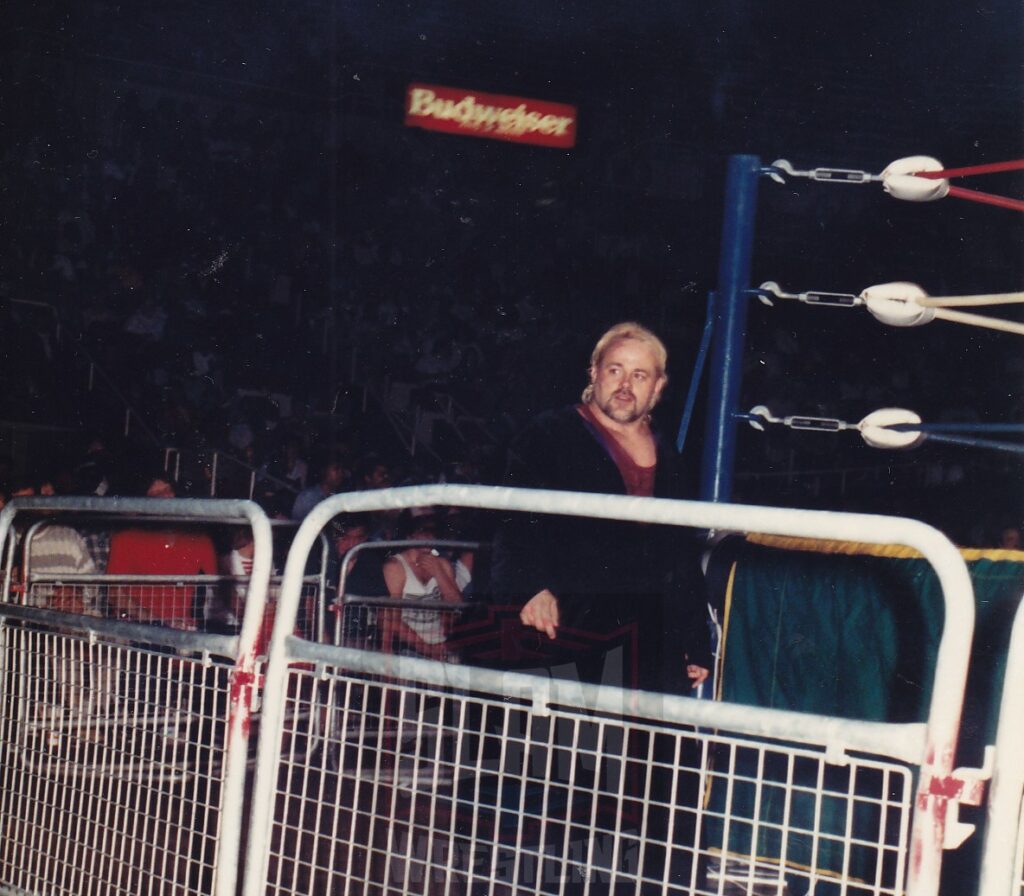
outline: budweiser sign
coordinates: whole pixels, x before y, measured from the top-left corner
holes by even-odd
[[[569,149],[575,144],[576,109],[572,106],[518,97],[488,94],[432,85],[413,84],[408,87],[405,124],[430,130]]]

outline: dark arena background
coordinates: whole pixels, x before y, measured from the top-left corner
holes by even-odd
[[[260,466],[293,434],[310,454],[334,446],[354,457],[372,448],[421,481],[463,462],[491,476],[510,433],[539,409],[569,401],[581,385],[592,340],[612,321],[635,318],[654,326],[670,346],[672,383],[659,412],[670,434],[679,423],[718,260],[726,158],[735,153],[877,173],[898,157],[924,153],[956,166],[1018,158],[1022,145],[1021,12],[1017,4],[903,4],[826,10],[815,3],[726,5],[509,3],[124,4],[43,2],[8,6],[3,27],[3,387],[0,394],[4,460],[14,477],[59,477],[96,432],[130,459],[163,447],[216,449],[241,460],[250,440]],[[1022,357],[1016,337],[937,321],[924,328],[893,329],[858,311],[753,304],[749,315],[742,406],[855,421],[881,406],[907,407],[927,421],[1021,422]],[[878,188],[826,186],[792,179],[784,188],[762,187],[755,237],[752,285],[772,279],[787,289],[858,293],[871,283],[912,279],[933,295],[1003,293],[1021,288],[1021,215],[950,199],[936,205],[895,202]],[[913,452],[879,452],[850,435],[755,430],[740,426],[735,497],[741,501],[893,512],[927,519],[964,544],[991,544],[1002,528],[1020,523],[1020,462],[1003,452],[928,444]],[[578,109],[577,143],[566,149],[458,137],[405,126],[403,105],[412,82],[569,103]],[[978,188],[1020,197],[1019,173],[979,179]],[[421,414],[416,469],[409,469],[410,434]],[[452,431],[446,400],[474,423]],[[209,493],[191,471],[191,493]]]
[[[564,0],[206,0],[19,0],[0,9],[0,860],[0,896],[299,896],[303,894],[672,894],[688,896],[1024,896],[1024,687],[1024,352],[1024,7],[1016,0],[811,3]],[[682,456],[687,501],[502,488],[515,438],[540,412],[579,400],[597,338],[616,322],[639,321],[667,343],[669,382],[652,417]],[[712,670],[696,701],[656,679],[684,652],[660,604],[616,626],[565,623],[554,647],[489,583],[512,518],[640,532],[636,556],[686,555]],[[936,317],[922,326],[892,326],[868,299],[870,286],[918,283]],[[399,611],[389,572],[406,554],[453,588]],[[902,190],[951,189],[936,201],[903,201],[888,166],[916,155],[938,161],[904,172]],[[559,675],[557,649],[605,663]],[[879,409],[918,414],[879,427],[859,425]],[[889,316],[926,306],[896,297]],[[552,553],[590,542],[542,543]]]

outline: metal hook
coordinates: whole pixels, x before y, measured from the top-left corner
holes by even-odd
[[[757,289],[753,291],[763,303],[771,307],[775,305],[768,296],[772,296],[782,299],[799,299],[798,295],[784,292],[778,282],[772,281],[764,281]]]
[[[768,407],[763,405],[758,405],[750,409],[747,415],[747,421],[753,428],[761,432],[765,431],[765,427],[763,423],[758,420],[752,418],[760,418],[767,423],[778,423],[782,422],[780,418],[774,417]]]
[[[762,169],[762,172],[766,174],[774,181],[781,184],[785,184],[785,179],[780,172],[793,176],[800,176],[798,172],[794,171],[789,161],[784,159],[778,159],[769,166]]]

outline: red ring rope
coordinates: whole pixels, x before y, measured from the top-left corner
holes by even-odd
[[[1024,159],[932,171],[915,172],[914,176],[929,179],[947,179],[957,177],[964,177],[1024,169]],[[954,186],[949,186],[948,195],[967,200],[1018,211],[1024,211],[1024,201]]]
[[[964,177],[1024,169],[1024,159],[1009,161],[933,171],[923,171],[915,173],[915,176],[931,179],[940,179],[958,177]]]
[[[948,194],[950,196],[1018,211],[1024,211],[1024,200],[1019,200],[988,193],[950,186]]]

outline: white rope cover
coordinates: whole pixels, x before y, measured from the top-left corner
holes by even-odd
[[[982,300],[988,299],[993,304],[1004,304],[1018,301],[1017,294],[1008,294],[988,296],[964,297],[967,301],[958,302],[955,298],[932,300],[919,285],[907,282],[893,282],[869,287],[863,291],[859,297],[872,315],[880,321],[891,326],[906,327],[922,325],[936,318],[948,321],[1010,333],[1024,335],[1024,324],[988,316],[953,310],[946,306],[954,304],[982,304]]]
[[[932,201],[946,197],[949,193],[950,186],[949,179],[928,179],[915,176],[920,171],[943,171],[945,166],[938,160],[929,156],[912,156],[896,160],[884,169],[881,175],[884,190],[896,198],[909,201],[920,202]]]
[[[887,449],[905,449],[917,447],[926,437],[922,431],[904,431],[887,428],[894,425],[918,425],[922,423],[921,417],[912,411],[900,408],[882,408],[867,415],[856,426],[865,442],[871,447]]]
[[[861,297],[870,313],[878,320],[891,326],[904,327],[918,326],[928,323],[936,317],[937,309],[919,304],[917,300],[927,298],[927,294],[919,285],[908,282],[892,282],[868,287],[861,293]]]

